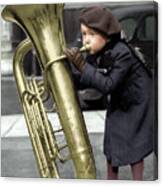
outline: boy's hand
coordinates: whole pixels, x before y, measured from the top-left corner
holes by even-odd
[[[70,62],[72,62],[79,71],[82,72],[85,62],[83,57],[79,50],[79,48],[74,48],[68,49],[67,47],[64,51],[64,53],[67,57]]]

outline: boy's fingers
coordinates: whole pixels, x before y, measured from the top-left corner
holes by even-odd
[[[74,47],[70,50],[72,50],[73,54],[77,54],[79,52],[79,48],[75,47]]]
[[[63,52],[64,52],[64,53],[70,61],[75,62],[75,59],[76,61],[78,57],[79,59],[80,53],[79,48],[75,47],[70,49],[66,48],[65,48]]]
[[[77,52],[74,58],[74,62],[75,60],[78,64],[82,59],[82,56],[80,52]]]
[[[69,58],[67,59],[72,59],[73,58],[73,54],[71,50],[72,49],[65,48],[67,49],[64,49],[63,53],[64,51],[64,54]]]

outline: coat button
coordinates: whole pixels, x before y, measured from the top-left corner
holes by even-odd
[[[111,95],[109,94],[108,93],[107,98],[108,103],[110,103],[111,99]]]
[[[111,65],[108,69],[109,72],[112,68]]]
[[[119,161],[115,156],[114,161],[114,163],[117,164],[119,163]]]

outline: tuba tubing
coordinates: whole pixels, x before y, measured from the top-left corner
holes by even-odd
[[[23,96],[28,88],[27,87],[24,75],[22,71],[22,64],[24,56],[27,50],[34,46],[36,53],[43,71],[48,67],[46,71],[46,79],[49,89],[55,102],[61,126],[62,126],[69,150],[75,169],[76,174],[76,178],[85,178],[92,179],[96,178],[96,171],[94,158],[88,135],[86,127],[82,113],[77,100],[77,96],[75,91],[71,75],[67,67],[61,58],[57,58],[63,53],[63,49],[65,46],[65,41],[63,33],[63,20],[62,16],[63,8],[63,4],[46,4],[42,5],[9,5],[5,7],[2,13],[2,16],[5,20],[13,22],[19,25],[25,32],[28,36],[30,40],[26,40],[25,43],[27,43],[26,49],[21,48],[21,49],[17,50],[16,54],[14,58],[14,73],[18,89],[20,99],[23,106],[24,102]],[[54,173],[50,177],[56,177]],[[51,65],[48,65],[50,61]]]

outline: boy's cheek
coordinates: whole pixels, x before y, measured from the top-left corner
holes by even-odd
[[[89,52],[91,54],[93,54],[93,50],[91,46]]]

